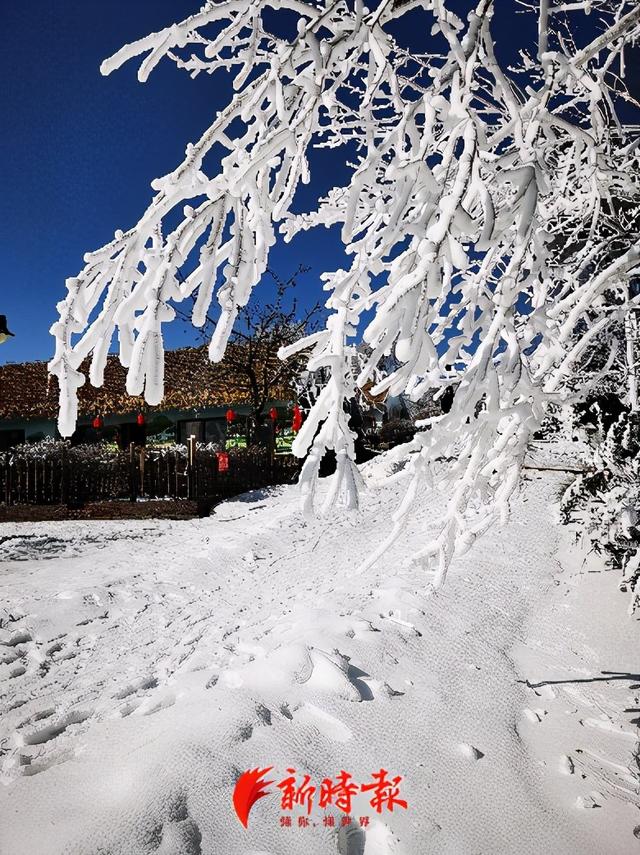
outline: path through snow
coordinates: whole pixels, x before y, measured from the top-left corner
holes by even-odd
[[[0,666],[1,733],[0,852],[4,855],[258,855],[429,855],[630,854],[640,851],[635,749],[639,682],[638,625],[627,618],[610,576],[572,565],[561,575],[551,509],[562,475],[531,472],[507,528],[484,538],[455,566],[443,592],[429,596],[424,574],[410,565],[409,557],[430,529],[442,500],[436,494],[425,497],[402,543],[365,575],[353,575],[357,564],[389,527],[390,494],[371,490],[358,517],[301,522],[295,489],[284,488],[223,504],[211,519],[173,522],[63,523],[2,527]],[[410,808],[377,814],[362,794],[353,814],[370,816],[369,828],[344,831],[323,826],[319,811],[311,828],[281,828],[279,798],[258,800],[246,831],[232,812],[231,793],[239,772],[258,766],[274,766],[280,779],[291,766],[317,780],[346,769],[363,782],[381,767],[403,776],[402,793]]]

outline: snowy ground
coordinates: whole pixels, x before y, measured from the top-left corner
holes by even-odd
[[[426,496],[411,527],[390,556],[364,575],[354,575],[355,566],[389,527],[389,494],[370,490],[358,518],[300,522],[294,488],[224,503],[208,521],[76,522],[0,526],[0,618],[0,759],[4,786],[0,788],[0,855],[300,855],[520,855],[640,853],[640,820],[636,755],[640,687],[639,624],[629,619],[614,577],[582,562],[553,523],[552,505],[566,474],[531,470],[506,530],[491,533],[454,566],[444,591],[429,597],[423,574],[407,560],[429,529],[442,499]],[[357,824],[347,832],[322,825],[323,810],[313,809],[311,827],[282,827],[279,791],[257,801],[245,831],[232,810],[232,789],[239,772],[258,766],[275,766],[270,778],[283,779],[289,766],[318,780],[345,770],[364,783],[381,767],[404,778],[400,786],[409,808],[376,814],[363,793],[353,811]]]

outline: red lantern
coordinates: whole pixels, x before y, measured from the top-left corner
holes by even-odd
[[[295,434],[300,430],[303,422],[302,413],[298,405],[296,404],[293,409],[292,429]]]
[[[269,415],[270,419],[274,422],[276,422],[278,418],[278,413],[275,407],[272,407],[269,411]]]
[[[229,425],[230,425],[234,422],[236,418],[236,414],[234,410],[230,408],[229,408],[226,413],[226,420],[228,424]]]
[[[98,430],[102,429],[104,423],[102,417],[98,414],[93,420],[92,425],[94,429]]]
[[[143,426],[145,423],[145,417],[143,413],[138,413],[136,420],[136,421],[139,426]]]

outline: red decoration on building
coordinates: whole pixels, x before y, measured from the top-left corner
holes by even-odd
[[[229,408],[226,412],[226,420],[228,424],[229,425],[230,425],[235,421],[237,416],[236,415],[235,411],[231,408]]]
[[[140,412],[137,416],[136,421],[139,426],[143,426],[145,423],[145,418],[144,414]]]
[[[278,413],[276,408],[272,407],[269,411],[269,418],[274,422],[276,422],[278,417]]]
[[[92,426],[94,429],[98,430],[102,429],[104,423],[102,418],[99,414],[93,419]]]
[[[300,430],[303,422],[302,413],[298,405],[296,404],[293,409],[292,429],[295,434]]]
[[[229,454],[226,452],[217,452],[216,454],[218,465],[218,472],[225,472],[229,470]]]

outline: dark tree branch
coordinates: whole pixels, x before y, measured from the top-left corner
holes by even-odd
[[[298,316],[298,300],[294,293],[289,306],[285,306],[285,300],[297,286],[297,277],[309,269],[301,265],[288,279],[284,280],[270,268],[266,271],[276,284],[276,295],[273,303],[265,305],[252,301],[240,312],[225,355],[225,362],[236,371],[245,376],[251,399],[252,417],[255,422],[261,422],[266,405],[280,389],[290,387],[304,365],[303,354],[298,354],[285,361],[280,360],[277,355],[280,348],[290,344],[307,334],[317,329],[323,306],[318,302]],[[204,324],[199,331],[199,336],[204,344],[210,340],[217,320],[208,314]],[[191,325],[191,314],[175,306],[177,318]]]

